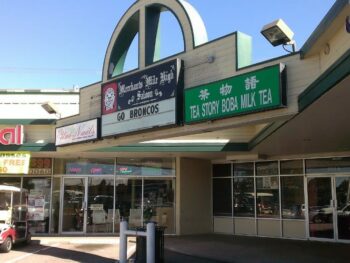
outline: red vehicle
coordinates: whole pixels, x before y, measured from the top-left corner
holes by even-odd
[[[30,231],[28,231],[27,212],[27,192],[17,187],[5,185],[0,185],[0,252],[8,252],[12,249],[12,245],[16,243],[22,242],[29,243],[31,239]]]

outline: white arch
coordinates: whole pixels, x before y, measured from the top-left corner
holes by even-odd
[[[158,5],[163,6],[172,12],[178,20],[183,33],[185,51],[189,51],[193,49],[197,46],[207,42],[208,41],[206,29],[202,19],[194,7],[184,0],[139,0],[130,7],[123,16],[116,27],[112,35],[106,51],[103,68],[103,72],[102,81],[104,82],[109,79],[109,69],[112,53],[118,38],[128,22],[136,13],[139,13],[139,69],[146,67],[145,58],[146,51],[145,48],[145,34],[146,8]]]

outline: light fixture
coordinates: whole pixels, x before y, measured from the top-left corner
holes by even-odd
[[[61,116],[61,114],[56,107],[52,102],[46,102],[41,105],[43,109],[45,109],[46,112],[50,114],[55,114],[59,119]]]
[[[282,19],[278,19],[278,20],[272,22],[264,26],[261,31],[262,35],[274,46],[283,45],[291,45],[292,47],[292,52],[296,52],[295,51],[296,47],[295,49],[296,44],[294,40],[293,39],[294,33],[286,24]],[[291,51],[288,50],[284,48],[286,51],[291,52]]]

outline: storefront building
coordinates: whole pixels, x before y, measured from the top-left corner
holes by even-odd
[[[350,40],[349,25],[350,6],[348,1],[337,1],[312,34],[300,51],[257,64],[251,62],[252,38],[238,31],[208,43],[204,25],[199,15],[190,4],[182,0],[140,0],[130,7],[118,23],[107,48],[101,81],[80,89],[79,98],[79,114],[59,119],[55,127],[55,151],[51,154],[52,170],[50,176],[37,178],[23,175],[22,187],[47,189],[47,217],[34,225],[37,233],[59,234],[117,234],[120,220],[127,219],[132,227],[139,226],[149,219],[166,228],[166,233],[175,235],[210,233],[349,242],[350,238],[350,127],[348,123],[349,103]],[[176,16],[182,31],[184,51],[162,59],[158,57],[160,17],[164,11]],[[124,72],[125,55],[135,36],[139,40],[138,55],[139,61],[137,70]]]
[[[95,118],[101,118],[101,137],[91,142],[77,142],[57,148],[60,153],[96,154],[115,157],[115,203],[112,209],[115,222],[114,231],[118,231],[117,224],[122,217],[129,219],[130,225],[135,225],[134,215],[137,210],[139,220],[136,225],[149,218],[166,227],[169,234],[221,233],[228,234],[350,242],[350,160],[349,127],[347,120],[349,90],[349,48],[350,44],[349,19],[350,8],[348,1],[337,1],[299,52],[256,64],[251,63],[251,38],[239,31],[208,43],[204,25],[195,9],[185,1],[137,1],[129,8],[116,27],[106,51],[102,81],[83,88],[80,94],[80,115],[60,120],[57,127],[65,126]],[[166,10],[175,16],[182,30],[184,51],[159,61],[159,19]],[[138,69],[124,73],[125,56],[135,36],[139,40]],[[120,191],[129,192],[123,196]]]
[[[79,114],[79,92],[75,90],[0,90],[0,185],[8,185],[25,189],[25,195],[21,199],[21,206],[11,208],[9,207],[11,195],[8,193],[0,193],[0,221],[6,222],[7,209],[17,210],[24,209],[28,209],[28,216],[30,227],[30,231],[34,234],[48,234],[50,230],[50,217],[52,194],[53,170],[53,164],[56,156],[55,137],[55,126],[58,118]]]

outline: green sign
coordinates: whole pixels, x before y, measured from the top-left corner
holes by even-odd
[[[285,67],[281,63],[270,67],[222,80],[185,90],[185,122],[190,123],[240,115],[254,112],[267,110],[285,106],[285,89],[284,80],[282,72]]]

